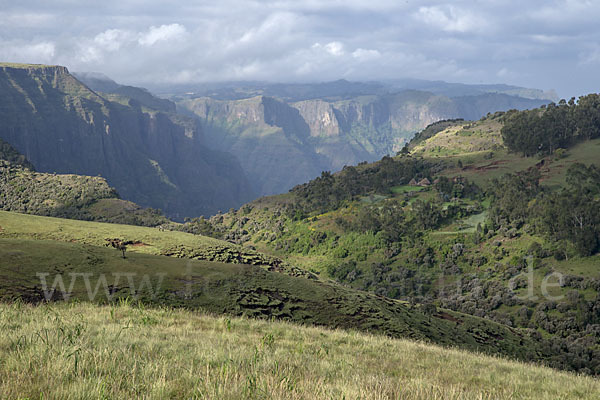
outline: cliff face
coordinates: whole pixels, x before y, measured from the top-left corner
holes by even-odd
[[[318,99],[316,100],[309,100],[298,102],[293,104],[293,107],[297,109],[309,128],[311,137],[324,137],[339,136],[341,132],[340,124],[336,115],[336,110],[332,104],[323,100]]]
[[[274,97],[260,96],[245,99],[221,100],[205,97],[182,100],[178,102],[179,110],[194,113],[202,123],[209,145],[221,150],[231,151],[236,155],[250,178],[254,188],[261,195],[284,192],[295,185],[318,176],[324,170],[335,170],[364,161],[374,161],[385,155],[394,154],[417,132],[436,121],[454,118],[477,119],[489,112],[514,108],[532,108],[541,105],[544,100],[532,100],[495,93],[452,98],[416,90],[407,90],[396,93],[351,96],[343,98],[319,98],[287,103]]]
[[[260,96],[237,101],[221,101],[208,98],[199,98],[178,103],[179,107],[195,114],[201,120],[207,146],[232,153],[239,160],[257,195],[264,195],[284,192],[297,183],[305,181],[317,175],[328,167],[327,160],[315,152],[310,142],[310,129],[298,111],[285,103],[272,98]]]
[[[168,215],[176,218],[212,214],[218,210],[236,206],[252,198],[253,194],[240,167],[230,155],[209,150],[203,142],[199,128],[194,120],[166,112],[145,108],[137,101],[122,97],[120,102],[111,101],[88,88],[72,76],[65,67],[31,66],[0,64],[0,138],[11,144],[42,172],[69,173],[92,176],[101,175],[125,198],[144,206],[162,209]]]

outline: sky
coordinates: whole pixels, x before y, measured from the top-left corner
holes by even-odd
[[[547,90],[554,89],[564,98],[600,91],[600,0],[457,0],[453,1],[379,0],[265,0],[261,1],[219,0],[206,1],[184,0],[94,0],[0,0],[0,61],[54,64],[63,65],[76,72],[102,72],[120,83],[133,85],[253,80],[280,82],[316,82],[342,79],[361,81],[413,78],[466,83],[504,83]]]

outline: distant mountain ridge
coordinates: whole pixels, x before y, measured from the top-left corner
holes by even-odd
[[[554,90],[547,91],[538,89],[520,87],[512,85],[500,84],[473,84],[453,83],[442,81],[431,81],[415,79],[398,79],[384,82],[398,90],[405,90],[407,89],[427,91],[433,93],[450,97],[475,96],[485,94],[502,94],[535,100],[554,101],[559,101],[558,96]]]
[[[101,175],[125,198],[146,207],[161,209],[170,217],[181,219],[188,216],[211,215],[222,209],[236,206],[255,197],[243,172],[233,156],[206,148],[200,128],[194,120],[174,113],[174,103],[154,97],[142,89],[118,87],[120,94],[106,95],[88,88],[73,76],[65,67],[37,65],[0,64],[0,138],[12,145],[42,172],[68,173],[91,176]]]
[[[543,91],[503,85],[466,85],[424,81],[366,82],[350,82],[343,80],[318,84],[266,84],[257,82],[205,85],[198,90],[198,86],[174,87],[170,99],[156,97],[144,89],[119,84],[104,75],[95,73],[75,73],[88,86],[71,84],[69,89],[77,92],[76,97],[91,100],[102,113],[88,118],[87,123],[100,132],[96,121],[124,113],[117,124],[107,124],[103,130],[127,126],[123,134],[136,136],[136,143],[126,157],[142,152],[134,164],[144,166],[135,179],[124,178],[114,171],[110,176],[93,168],[81,169],[74,165],[61,170],[44,164],[43,158],[33,162],[45,171],[74,172],[90,175],[102,173],[124,197],[144,206],[163,209],[169,216],[176,218],[213,214],[217,211],[239,206],[253,197],[285,192],[300,183],[311,179],[328,170],[335,171],[363,161],[372,161],[399,151],[416,132],[436,121],[455,118],[478,119],[485,114],[499,110],[534,108],[545,103]],[[31,147],[21,147],[16,138],[12,138],[16,147],[29,157],[33,157]],[[507,93],[529,94],[530,98],[518,97]],[[72,113],[56,119],[67,120],[73,117]],[[107,156],[118,154],[120,145]],[[71,156],[63,158],[62,163],[70,163]],[[429,91],[409,89],[426,87]],[[98,137],[111,136],[106,131]],[[154,176],[154,184],[146,176]],[[452,97],[438,93],[457,95]]]
[[[367,95],[382,95],[407,90],[423,91],[448,97],[475,96],[488,93],[495,94],[504,94],[528,99],[550,101],[558,101],[558,96],[554,90],[547,91],[504,84],[473,84],[453,83],[442,81],[432,81],[417,79],[399,79],[380,81],[357,82],[340,79],[335,81],[306,83],[280,83],[247,81],[231,82],[222,82],[191,84],[170,84],[150,83],[145,86],[162,97],[183,98],[190,97],[208,97],[220,100],[237,100],[261,95],[280,98],[288,102],[316,99],[338,100]],[[103,79],[96,73],[95,78]]]

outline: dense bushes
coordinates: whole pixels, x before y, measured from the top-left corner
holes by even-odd
[[[10,144],[0,139],[0,160],[4,160],[9,163],[15,166],[19,166],[32,171],[34,170],[34,166],[22,155]]]
[[[363,168],[351,167],[346,167],[339,173],[334,175],[328,172],[323,172],[321,176],[307,183],[294,187],[291,191],[296,201],[294,205],[289,208],[288,215],[293,216],[297,214],[304,216],[314,212],[321,213],[337,209],[346,200],[351,200],[370,193],[388,194],[391,187],[408,183],[413,178],[431,177],[431,165],[421,159],[408,157],[395,160],[390,157],[385,157],[380,161]]]
[[[507,174],[498,179],[493,179],[488,193],[492,199],[491,206],[489,212],[489,217],[493,227],[497,228],[502,226],[511,224],[519,227],[529,219],[531,214],[530,203],[538,194],[541,190],[539,184],[540,175],[538,169],[531,169],[527,171],[517,174]]]
[[[98,177],[94,177],[75,175],[59,175],[34,172],[22,166],[28,163],[13,163],[0,159],[0,210],[63,218],[147,226],[155,226],[169,222],[160,211],[149,208],[145,209],[132,202],[119,199],[115,189],[109,186],[105,179]]]
[[[489,215],[492,228],[517,229],[527,223],[535,227],[538,232],[546,235],[553,241],[557,256],[569,256],[565,245],[570,244],[579,256],[589,256],[600,250],[600,201],[597,197],[600,192],[600,170],[592,165],[588,167],[582,164],[575,163],[567,171],[568,187],[559,191],[543,191],[539,184],[540,173],[535,169],[519,174],[508,174],[493,182],[490,191],[492,199]]]

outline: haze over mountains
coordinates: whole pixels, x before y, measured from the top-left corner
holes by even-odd
[[[600,0],[556,0],[547,2],[489,1],[236,0],[180,2],[115,0],[89,2],[28,0],[2,3],[0,19],[0,399],[80,399],[436,399],[600,399],[600,43]]]
[[[284,192],[296,185],[318,176],[323,171],[337,171],[345,166],[379,159],[385,155],[394,155],[418,131],[437,120],[455,118],[478,119],[488,113],[502,110],[535,108],[556,98],[554,93],[505,85],[469,85],[408,79],[385,82],[351,82],[344,80],[311,84],[247,82],[162,86],[158,84],[153,89],[177,103],[178,111],[195,118],[200,122],[207,145],[212,148],[231,153],[240,163],[256,195],[267,195]],[[94,90],[147,98],[148,92],[134,93],[135,89],[121,85],[100,74],[83,73],[76,75]]]

